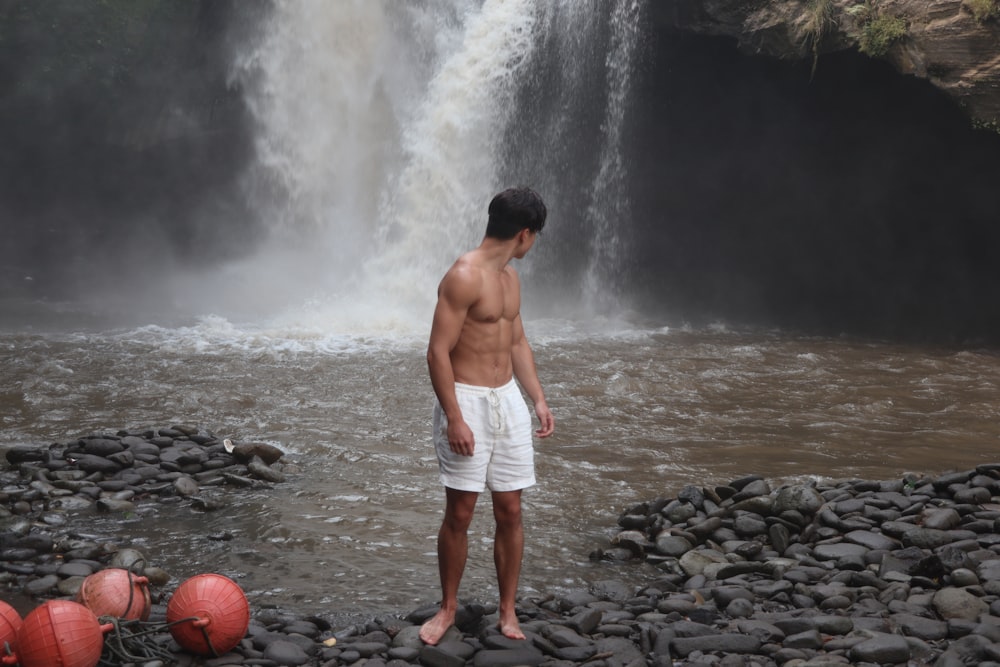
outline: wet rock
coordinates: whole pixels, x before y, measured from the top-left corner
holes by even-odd
[[[952,619],[961,619],[974,620],[987,611],[989,606],[982,600],[964,589],[953,588],[949,587],[938,591],[933,598],[933,606],[938,615],[945,620]]]
[[[1000,486],[1000,467],[927,479],[910,474],[903,480],[846,480],[776,488],[756,475],[715,487],[688,486],[675,498],[662,497],[632,505],[619,518],[620,533],[611,540],[624,559],[645,559],[658,574],[638,588],[613,578],[598,580],[587,589],[519,601],[519,619],[529,639],[512,641],[496,633],[496,609],[473,601],[463,603],[456,621],[435,648],[419,641],[419,625],[437,611],[436,605],[341,627],[316,617],[298,618],[274,610],[256,609],[248,638],[227,655],[206,661],[205,665],[278,664],[323,667],[363,662],[370,667],[414,665],[586,665],[590,667],[672,666],[675,660],[694,665],[820,667],[848,664],[992,664],[1000,653],[1000,507],[981,502],[981,489],[992,495]],[[178,583],[136,551],[70,528],[97,505],[146,512],[165,502],[187,504],[192,510],[225,505],[228,495],[248,486],[269,489],[257,472],[285,466],[251,458],[241,464],[210,434],[172,427],[154,432],[89,437],[68,445],[21,452],[18,467],[0,474],[0,583],[38,598],[74,595],[86,575],[116,562],[162,587]],[[89,451],[107,451],[116,471],[107,473],[78,467]],[[180,665],[196,665],[190,656],[178,659]],[[162,598],[153,617],[164,615]]]
[[[850,651],[851,658],[855,661],[879,664],[893,664],[906,663],[910,657],[910,648],[905,638],[899,635],[881,634],[855,645]]]
[[[276,446],[265,443],[241,443],[234,443],[233,455],[238,462],[247,463],[255,457],[259,458],[267,465],[271,466],[284,456],[284,452]]]
[[[268,482],[277,483],[285,481],[285,475],[279,471],[272,468],[260,458],[255,456],[251,460],[247,465],[247,469],[254,477]]]

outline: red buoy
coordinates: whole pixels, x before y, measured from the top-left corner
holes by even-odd
[[[49,600],[27,614],[17,634],[16,643],[16,655],[20,667],[96,667],[103,651],[103,635],[105,628],[101,626],[93,612],[81,604],[66,600]]]
[[[249,604],[241,588],[229,578],[216,574],[199,574],[185,581],[177,588],[167,605],[166,617],[171,635],[184,648],[200,655],[217,657],[233,649],[246,634],[249,627]]]
[[[6,660],[15,649],[17,633],[23,623],[21,616],[12,606],[5,602],[0,601],[0,665],[14,664],[14,660]]]
[[[148,578],[135,575],[128,570],[119,568],[109,568],[89,575],[85,578],[75,600],[87,607],[97,616],[113,616],[121,619],[147,621],[151,608],[151,600]]]

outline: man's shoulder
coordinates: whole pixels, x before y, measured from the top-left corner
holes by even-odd
[[[458,258],[449,269],[444,276],[444,280],[460,281],[464,282],[471,281],[480,281],[482,277],[482,266],[475,261],[475,257],[470,253],[466,253]]]
[[[451,266],[442,279],[439,286],[439,294],[445,296],[454,301],[465,302],[471,302],[477,300],[482,284],[482,268],[470,260],[467,255],[463,255]]]

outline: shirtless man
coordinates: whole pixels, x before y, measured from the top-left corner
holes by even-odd
[[[434,413],[434,440],[446,493],[445,515],[437,538],[442,597],[440,610],[421,627],[420,638],[427,644],[437,644],[456,618],[458,589],[467,559],[467,533],[479,494],[490,488],[496,525],[494,552],[499,592],[499,630],[509,638],[524,639],[514,608],[523,551],[521,490],[535,484],[530,414],[517,382],[530,397],[541,426],[534,433],[541,439],[554,433],[554,421],[538,378],[533,354],[524,334],[520,312],[520,287],[518,275],[508,262],[525,257],[544,225],[547,211],[540,197],[529,188],[507,189],[490,201],[486,234],[480,246],[460,257],[441,280],[427,354],[430,376],[437,400]]]

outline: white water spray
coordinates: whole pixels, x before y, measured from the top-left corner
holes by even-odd
[[[495,191],[516,183],[502,183],[513,123],[517,122],[517,95],[539,60],[538,45],[569,38],[582,49],[605,7],[601,2],[517,0],[430,0],[416,4],[389,0],[277,0],[265,39],[237,63],[234,76],[248,92],[248,100],[259,125],[258,166],[247,180],[249,192],[271,222],[260,256],[228,267],[234,282],[250,282],[253,298],[282,305],[298,325],[345,331],[427,328],[438,280],[456,256],[478,243],[486,226],[485,207]],[[629,84],[619,75],[630,67],[629,21],[637,19],[636,1],[619,0],[614,11],[615,40],[606,59],[609,94],[600,147],[602,170],[592,181],[593,198],[582,221],[579,210],[552,213],[567,238],[580,232],[607,240],[614,215],[622,215],[622,206],[612,201],[612,216],[599,212],[609,199],[622,199],[624,172],[618,144]],[[606,274],[586,284],[594,293],[610,273],[608,265],[621,260],[621,250],[594,247],[590,270]],[[551,179],[542,193],[547,200],[556,201],[560,172],[574,165],[550,164]],[[568,77],[580,76],[571,51],[563,64]]]
[[[628,173],[622,152],[623,133],[632,81],[632,71],[641,32],[643,6],[639,2],[630,0],[615,4],[610,20],[611,42],[606,59],[606,78],[608,94],[604,120],[599,171],[595,179],[588,214],[594,224],[595,243],[584,285],[584,295],[590,307],[605,308],[609,295],[608,286],[618,283],[617,276],[627,264],[627,241],[622,230],[631,214],[627,183]]]

